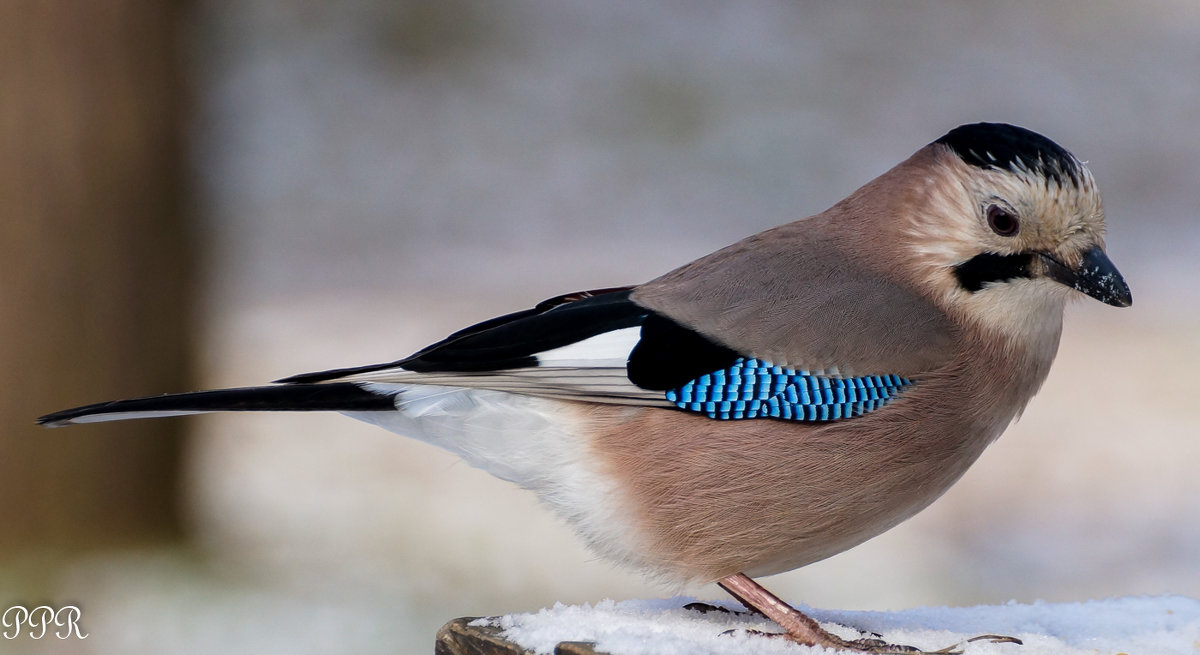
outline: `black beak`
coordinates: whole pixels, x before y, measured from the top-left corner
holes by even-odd
[[[1117,307],[1128,307],[1133,303],[1130,289],[1117,269],[1100,247],[1096,246],[1086,252],[1077,268],[1071,269],[1047,254],[1040,255],[1046,267],[1048,277],[1102,302]]]

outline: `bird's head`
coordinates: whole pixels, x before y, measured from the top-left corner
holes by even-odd
[[[932,285],[944,306],[1006,331],[1027,331],[1039,317],[1061,319],[1061,307],[1074,290],[1113,306],[1130,306],[1131,291],[1104,251],[1104,212],[1093,176],[1083,163],[1059,145],[1035,132],[1007,124],[977,123],[956,128],[915,155],[905,175],[918,178],[909,208],[912,220],[904,226],[901,238],[911,250],[925,283]]]

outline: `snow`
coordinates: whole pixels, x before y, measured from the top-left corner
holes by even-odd
[[[889,642],[936,650],[958,644],[967,655],[1179,655],[1200,653],[1200,601],[1180,596],[1122,598],[1074,603],[1035,603],[954,608],[930,607],[891,612],[839,611],[804,608],[828,630],[853,639],[859,636],[844,626],[881,634]],[[598,651],[620,655],[665,655],[806,653],[822,651],[750,633],[746,630],[779,631],[776,627],[761,617],[717,612],[702,613],[682,608],[694,599],[679,597],[663,600],[602,601],[594,605],[569,606],[561,604],[537,612],[477,620],[472,624],[499,627],[507,639],[539,654],[553,653],[556,644],[565,641],[594,642]],[[1020,638],[1024,645],[964,641],[980,634],[999,634]],[[714,603],[730,609],[740,609],[731,603]]]

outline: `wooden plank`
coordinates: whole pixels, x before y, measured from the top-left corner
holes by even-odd
[[[490,626],[472,626],[471,623],[478,619],[474,617],[464,617],[448,622],[438,632],[435,644],[434,655],[533,655],[531,651],[522,648],[518,645],[503,638],[501,629]],[[555,655],[606,655],[594,649],[594,644],[583,642],[562,642],[556,646]]]

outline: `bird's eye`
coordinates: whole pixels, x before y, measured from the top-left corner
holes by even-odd
[[[1008,211],[997,205],[991,205],[987,211],[987,219],[989,227],[998,235],[1007,237],[1014,236],[1018,232],[1020,227],[1018,218]]]

